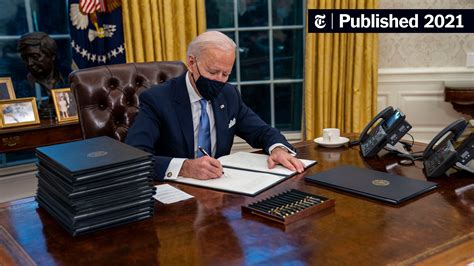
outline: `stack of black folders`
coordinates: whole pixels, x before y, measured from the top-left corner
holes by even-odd
[[[154,213],[154,189],[152,177],[154,163],[152,155],[136,148],[132,147],[108,137],[99,137],[90,139],[38,148],[36,150],[38,171],[37,175],[38,181],[37,199],[39,206],[43,208],[61,224],[70,234],[74,236],[124,224],[152,217]]]
[[[260,216],[286,225],[292,223],[310,215],[321,211],[328,208],[334,207],[335,203],[335,199],[330,199],[320,196],[293,189],[287,191],[256,202],[246,206],[242,206],[242,212]]]

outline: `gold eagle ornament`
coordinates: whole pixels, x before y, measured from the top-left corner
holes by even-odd
[[[88,28],[89,22],[89,17],[96,30],[89,29],[88,36],[89,41],[92,42],[95,38],[99,38],[112,37],[116,29],[116,25],[104,24],[101,26],[98,25],[97,13],[110,13],[122,5],[122,0],[80,0],[79,3],[75,3],[70,5],[70,19],[73,26],[78,30],[84,30]]]

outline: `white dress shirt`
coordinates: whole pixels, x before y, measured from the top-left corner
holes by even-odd
[[[192,115],[193,126],[194,140],[194,152],[195,158],[197,157],[198,147],[198,137],[199,125],[201,113],[201,106],[199,101],[203,98],[197,94],[190,81],[189,76],[189,72],[187,72],[185,79],[187,89],[190,100]],[[214,115],[212,107],[211,102],[208,102],[206,108],[209,119],[210,127],[211,146],[212,156],[215,156],[216,150],[216,131]],[[182,166],[182,165],[187,158],[173,158],[170,163],[165,173],[165,179],[173,179],[177,178]]]

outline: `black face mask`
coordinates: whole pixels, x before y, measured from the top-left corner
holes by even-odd
[[[222,90],[226,83],[221,82],[213,80],[211,80],[203,76],[200,72],[196,62],[197,69],[200,76],[197,80],[195,80],[193,74],[192,76],[197,88],[197,89],[202,97],[207,100],[210,101],[216,98]]]

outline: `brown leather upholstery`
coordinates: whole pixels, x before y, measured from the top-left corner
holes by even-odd
[[[180,61],[168,62],[132,63],[96,67],[74,71],[69,76],[71,88],[75,95],[78,108],[79,118],[82,130],[83,138],[90,138],[98,136],[110,136],[120,141],[124,141],[128,130],[135,118],[138,112],[139,102],[139,94],[156,84],[161,83],[171,78],[179,76],[186,71],[186,66]]]

